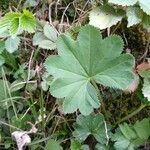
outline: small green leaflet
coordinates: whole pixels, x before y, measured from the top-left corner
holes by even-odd
[[[89,15],[90,20],[89,24],[99,28],[102,29],[104,29],[112,26],[113,25],[117,24],[120,20],[121,21],[124,16],[124,12],[121,10],[116,10],[112,7],[108,5],[103,5],[105,6],[102,6],[94,8],[93,9],[90,13],[90,17]]]
[[[35,32],[36,28],[36,21],[32,13],[25,9],[24,8],[22,16],[20,18],[20,27],[24,30],[30,33],[31,33]]]
[[[10,28],[10,34],[13,35],[17,35],[17,34],[19,30],[19,18],[15,18],[11,21]]]
[[[105,121],[103,115],[99,114],[91,114],[88,116],[84,116],[80,115],[78,116],[75,124],[74,125],[75,131],[73,133],[74,137],[82,142],[90,135],[93,135],[98,142],[102,144],[108,144],[109,138],[109,133],[107,132],[111,132],[108,129]]]
[[[26,31],[30,33],[33,33],[35,31],[36,27],[36,21],[32,13],[25,9],[24,9],[22,13],[16,12],[11,12],[7,13],[4,17],[1,18],[0,23],[0,37],[8,38],[7,39],[5,42],[5,47],[8,52],[12,53],[18,49],[18,46],[20,42],[20,38],[16,35],[18,35],[22,33],[22,31]]]
[[[22,30],[26,31],[30,33],[33,33],[35,31],[36,27],[36,21],[32,13],[25,9],[24,9],[22,13],[14,12],[10,12],[5,15],[0,21],[0,33],[2,33],[6,31],[7,30],[9,30],[11,36],[16,36],[20,30]]]
[[[33,45],[36,46],[40,44],[42,42],[40,41],[47,40],[47,38],[45,37],[44,33],[40,32],[36,32],[33,37]]]
[[[53,42],[49,40],[42,40],[39,45],[40,48],[53,50],[56,49],[56,43]]]
[[[7,30],[11,28],[10,27],[12,24],[12,20],[14,22],[14,19],[19,18],[21,15],[21,13],[15,12],[10,12],[8,13],[3,17],[0,19],[0,33],[2,33]],[[17,26],[19,25],[16,25],[16,21],[15,24],[15,25],[13,23],[13,26]]]
[[[12,53],[17,50],[20,43],[20,38],[18,37],[14,37],[16,38],[9,37],[5,42],[5,46],[6,50],[10,53]]]
[[[36,45],[34,46],[38,45],[40,48],[52,50],[56,49],[56,43],[58,35],[57,34],[56,30],[51,26],[46,23],[44,26],[43,31],[44,32],[38,32],[34,35],[33,40],[33,45]]]
[[[25,7],[32,7],[37,6],[38,3],[37,0],[26,0],[24,4]]]
[[[57,34],[56,29],[55,29],[51,26],[46,23],[44,27],[44,35],[49,39],[54,42],[56,42],[57,38]]]
[[[115,141],[114,148],[117,150],[126,150],[128,149],[133,150],[139,146],[145,143],[149,137],[150,135],[150,123],[149,119],[143,119],[143,120],[139,122],[138,120],[133,126],[129,125],[126,123],[119,125],[119,127],[114,135],[113,137],[112,135],[112,140]]]
[[[58,55],[49,56],[46,60],[45,65],[46,69],[49,74],[54,76],[54,80],[51,85],[50,90],[52,95],[58,98],[65,98],[63,105],[63,109],[65,113],[72,113],[78,109],[84,115],[89,115],[93,110],[93,108],[98,108],[100,105],[97,95],[97,93],[94,87],[91,83],[91,81],[107,86],[120,89],[124,89],[128,87],[134,78],[133,76],[132,69],[134,65],[134,59],[132,55],[128,54],[121,54],[123,49],[123,43],[122,39],[118,36],[113,35],[107,38],[102,39],[101,35],[98,30],[88,24],[87,26],[83,27],[80,32],[78,36],[77,41],[74,41],[70,36],[66,35],[61,35],[57,41]]]

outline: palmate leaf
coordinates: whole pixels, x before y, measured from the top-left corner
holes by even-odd
[[[58,38],[57,45],[59,56],[49,56],[46,61],[45,64],[46,69],[49,74],[54,76],[54,81],[52,82],[50,90],[52,95],[59,98],[65,98],[63,105],[64,113],[71,113],[79,109],[82,114],[87,115],[91,113],[93,108],[97,108],[101,105],[97,97],[97,93],[94,87],[91,83],[91,81],[94,81],[105,86],[114,87],[114,88],[123,89],[127,88],[130,83],[132,82],[133,78],[132,70],[134,63],[134,58],[129,54],[121,54],[123,47],[123,43],[121,38],[114,35],[107,38],[103,40],[98,30],[93,27],[89,25],[82,28],[78,36],[77,41],[74,41],[70,36],[66,35],[62,35]]]
[[[133,150],[139,146],[145,143],[149,137],[150,135],[150,123],[149,119],[143,119],[142,121],[138,121],[133,125],[129,125],[126,123],[119,125],[119,127],[116,132],[112,137],[112,140],[116,142],[115,143],[114,146],[115,150]]]
[[[75,131],[73,133],[74,137],[82,142],[90,135],[93,135],[98,142],[102,144],[104,144],[108,143],[109,139],[109,134],[111,134],[107,132],[111,132],[107,129],[107,126],[104,119],[103,115],[99,114],[91,114],[88,116],[84,116],[80,115],[78,116],[75,124],[74,125]]]

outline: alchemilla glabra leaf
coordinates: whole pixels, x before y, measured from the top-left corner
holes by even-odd
[[[97,29],[89,25],[82,28],[78,36],[76,41],[71,38],[70,36],[66,35],[62,35],[58,38],[57,43],[58,55],[49,56],[46,61],[45,64],[46,69],[49,74],[54,76],[54,80],[51,85],[50,91],[53,96],[59,98],[65,98],[63,105],[64,113],[71,113],[79,109],[83,115],[89,115],[93,110],[93,108],[97,108],[100,106],[100,102],[98,99],[96,90],[92,84],[92,81],[102,85],[120,89],[124,89],[127,88],[134,78],[132,73],[132,69],[134,65],[134,59],[132,55],[128,54],[121,54],[123,49],[123,41],[119,36],[113,35],[107,38],[103,39],[101,35]]]
[[[73,135],[77,139],[82,142],[86,140],[89,135],[93,135],[98,142],[102,144],[107,144],[109,140],[111,134],[110,130],[110,126],[109,128],[106,123],[102,114],[95,114],[93,113],[88,116],[79,115],[77,118],[76,123],[74,125],[75,132],[74,130]]]

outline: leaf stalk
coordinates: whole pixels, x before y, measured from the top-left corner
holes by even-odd
[[[115,126],[126,120],[130,119],[131,118],[137,114],[148,105],[144,104],[141,104],[139,108],[135,110],[131,113],[119,120],[118,120],[114,126]]]

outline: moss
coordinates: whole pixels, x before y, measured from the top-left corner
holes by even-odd
[[[129,49],[131,52],[135,57],[137,59],[141,57],[145,51],[145,47],[147,43],[147,34],[145,29],[140,25],[138,25],[127,28],[127,21],[124,19],[121,24],[117,29],[115,33],[116,34],[120,35],[123,39],[125,44],[125,49]]]
[[[131,113],[135,110],[140,107],[141,103],[141,101],[135,93],[131,94],[126,94],[120,91],[116,90],[108,89],[108,90],[103,93],[103,94],[106,110],[107,111],[109,115],[108,120],[113,124],[117,123],[115,122],[121,119],[127,115]],[[141,120],[146,117],[149,117],[150,114],[148,113],[150,109],[150,108],[147,107],[144,109],[139,113],[127,121],[131,123],[135,123],[137,120]]]

